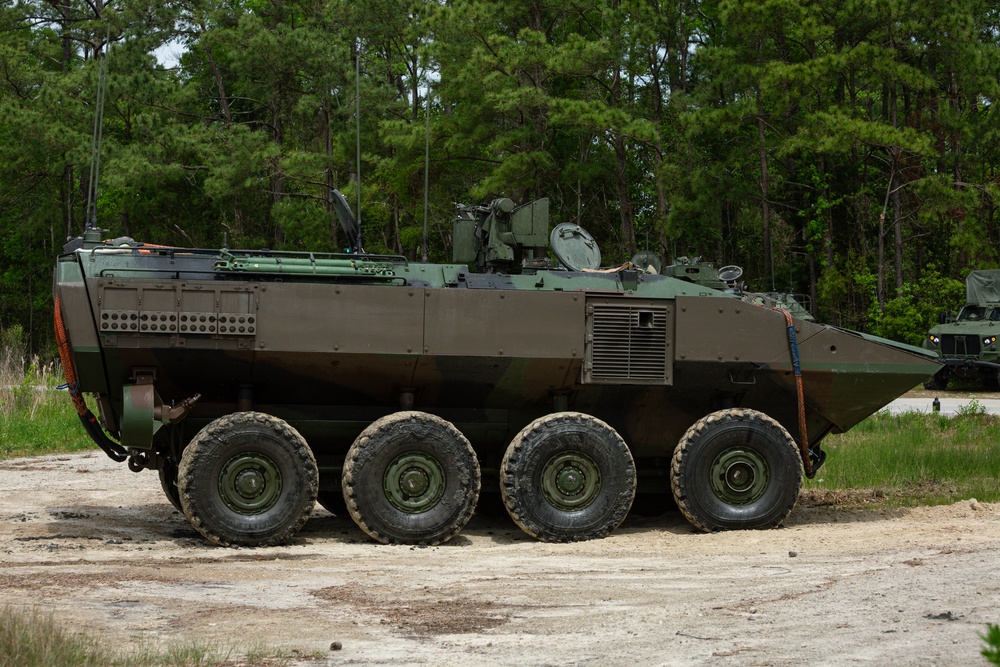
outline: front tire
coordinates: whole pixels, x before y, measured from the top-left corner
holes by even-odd
[[[210,541],[221,546],[270,546],[286,542],[303,526],[312,511],[318,489],[318,469],[312,453],[303,437],[283,420],[259,412],[240,412],[216,419],[201,430],[184,450],[179,464],[177,485],[182,508],[194,528]]]
[[[502,461],[500,477],[503,500],[511,517],[525,533],[543,541],[564,542],[603,538],[621,524],[633,503],[636,486],[635,465],[629,449],[618,433],[603,421],[582,413],[564,412],[542,417],[527,425],[511,442]]]
[[[697,528],[706,532],[730,529],[762,529],[778,526],[791,511],[798,497],[802,482],[802,461],[794,441],[785,428],[763,413],[746,409],[729,409],[713,413],[696,422],[683,436],[674,453],[671,468],[671,487],[678,506],[687,519]]]
[[[362,432],[352,445],[346,457],[342,479],[343,493],[348,511],[358,526],[371,537],[384,544],[392,543],[438,545],[457,535],[473,515],[481,487],[481,475],[478,460],[470,443],[455,426],[440,417],[418,411],[406,411],[392,414],[377,420]]]

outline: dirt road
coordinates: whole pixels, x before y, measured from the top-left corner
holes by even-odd
[[[633,517],[605,540],[565,545],[542,544],[525,537],[508,519],[475,517],[458,539],[434,549],[374,545],[347,519],[318,509],[293,545],[262,550],[209,547],[164,499],[154,473],[134,474],[96,453],[0,462],[0,604],[34,604],[68,624],[149,646],[193,637],[240,650],[264,645],[316,656],[311,664],[556,665],[981,665],[979,632],[1000,619],[1000,505],[964,501],[951,506],[873,513],[798,506],[781,530],[698,534],[675,511],[656,518]]]

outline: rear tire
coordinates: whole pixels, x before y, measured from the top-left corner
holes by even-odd
[[[159,479],[164,493],[169,501],[177,510],[183,514],[183,509],[181,505],[179,491],[177,486],[178,472],[178,466],[171,461],[164,459],[158,473]]]
[[[510,444],[501,463],[500,481],[503,500],[511,517],[525,533],[543,541],[564,542],[602,538],[619,526],[628,514],[635,496],[636,476],[634,461],[626,444],[617,432],[603,421],[582,413],[562,412],[539,418],[522,429]]]
[[[377,420],[362,432],[351,446],[345,461],[342,483],[348,512],[363,531],[381,543],[437,545],[450,539],[460,532],[474,512],[481,486],[481,475],[478,460],[469,442],[455,426],[439,417],[423,412],[407,411],[392,414]]]
[[[949,378],[949,370],[947,367],[943,367],[929,378],[923,381],[924,388],[928,390],[946,390]]]
[[[671,487],[678,506],[687,519],[697,528],[706,532],[730,529],[762,529],[778,526],[791,511],[798,497],[802,482],[802,461],[794,440],[783,426],[763,413],[746,409],[729,409],[713,413],[696,422],[683,436],[674,453],[671,469]]]
[[[178,472],[178,487],[181,505],[192,526],[210,541],[221,546],[270,546],[286,542],[303,526],[312,511],[318,488],[318,470],[313,454],[300,434],[283,420],[259,412],[240,412],[216,419],[201,430],[183,451]]]

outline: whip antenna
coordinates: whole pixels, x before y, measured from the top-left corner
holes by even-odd
[[[424,216],[422,254],[422,261],[426,263],[428,260],[428,210],[429,188],[429,146],[430,124],[430,115],[431,93],[430,83],[428,80],[426,111],[425,146],[425,167],[424,190]]]
[[[361,248],[361,221],[362,217],[361,208],[361,134],[360,111],[360,65],[361,41],[359,37],[356,42],[357,46],[356,57],[356,166],[357,188],[357,214],[356,218],[357,228],[357,239],[358,247]]]
[[[104,104],[106,95],[107,75],[107,58],[110,47],[110,24],[106,30],[105,47],[100,56],[101,60],[99,69],[94,129],[92,137],[92,149],[85,215],[85,228],[90,229],[96,227],[96,194],[98,183],[100,164],[100,153],[103,131]]]

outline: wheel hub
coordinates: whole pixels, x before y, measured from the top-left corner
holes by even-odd
[[[542,469],[542,488],[545,499],[555,508],[566,511],[577,511],[588,507],[597,498],[601,484],[600,472],[595,460],[581,452],[566,452],[552,458]]]
[[[237,492],[244,498],[252,498],[256,497],[263,491],[264,485],[264,476],[257,470],[243,470],[237,476],[235,486]]]
[[[728,487],[732,490],[741,493],[752,487],[756,474],[753,468],[744,462],[738,462],[733,464],[726,470],[725,477],[725,481]]]
[[[248,515],[264,513],[276,504],[282,488],[280,471],[273,460],[261,453],[247,452],[236,456],[227,461],[220,474],[218,487],[221,499],[229,508],[238,513]]]
[[[416,514],[428,511],[437,504],[444,492],[446,480],[444,470],[436,458],[426,452],[407,452],[397,457],[387,468],[383,481],[385,495],[391,504],[401,511],[411,514]]]
[[[751,503],[760,498],[767,489],[769,477],[768,464],[758,452],[740,447],[725,450],[717,456],[712,465],[710,480],[713,491],[719,499],[731,504],[742,505]]]
[[[400,486],[403,491],[410,496],[418,496],[426,492],[431,484],[427,474],[424,470],[414,468],[404,471],[400,477]]]

